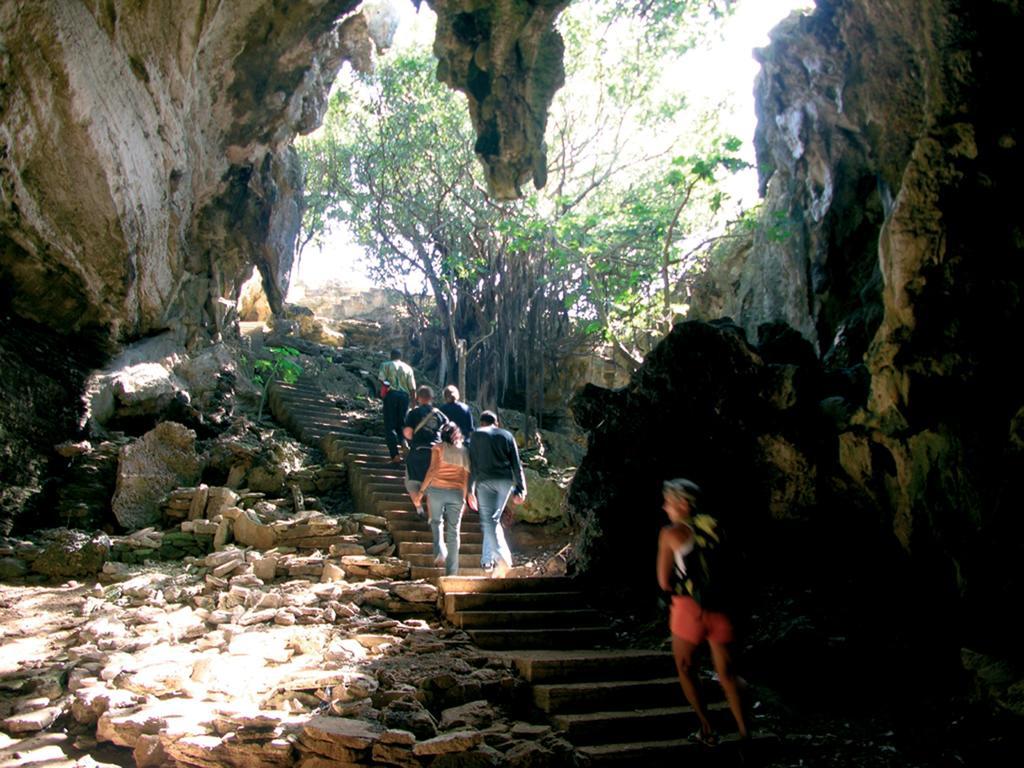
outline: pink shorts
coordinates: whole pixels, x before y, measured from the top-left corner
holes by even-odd
[[[731,623],[726,615],[722,613],[704,611],[694,599],[688,596],[674,596],[672,598],[669,623],[671,634],[695,645],[705,639],[716,644],[724,644],[734,641],[734,632]]]

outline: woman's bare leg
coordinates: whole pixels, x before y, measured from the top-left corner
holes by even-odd
[[[720,643],[709,642],[713,662],[731,712],[737,724],[739,735],[745,739],[748,735],[747,724],[740,691],[741,681],[734,671],[732,659],[728,646]]]
[[[702,733],[709,734],[713,730],[708,719],[707,714],[702,701],[693,663],[693,655],[698,646],[674,635],[672,635],[672,647],[681,686],[688,702],[693,709],[699,720]]]

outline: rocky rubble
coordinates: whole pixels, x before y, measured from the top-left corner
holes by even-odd
[[[463,633],[437,625],[433,608],[438,596],[434,585],[373,576],[387,560],[342,555],[340,571],[326,571],[327,558],[228,546],[203,558],[186,558],[182,564],[135,566],[109,563],[100,583],[91,588],[71,586],[75,618],[62,617],[71,624],[45,667],[34,669],[22,659],[14,676],[4,675],[3,686],[14,695],[0,704],[1,729],[15,739],[61,724],[85,753],[107,742],[122,748],[120,764],[193,766],[446,765],[571,765],[571,747],[544,729],[511,720],[503,706],[516,709],[520,683],[508,665],[475,652]],[[7,638],[18,636],[17,621],[5,613],[1,627]],[[3,588],[3,607],[18,604],[5,594],[18,588]],[[355,569],[366,569],[372,576],[364,579]]]

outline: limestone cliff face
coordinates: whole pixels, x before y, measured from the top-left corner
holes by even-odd
[[[783,321],[813,343],[819,360],[798,363],[817,382],[800,397],[813,397],[824,420],[813,423],[818,447],[806,443],[809,427],[799,428],[794,448],[762,446],[764,434],[790,435],[797,422],[783,412],[771,430],[749,422],[740,437],[770,450],[750,449],[734,470],[746,476],[753,470],[761,504],[777,518],[780,499],[814,525],[834,525],[838,513],[859,529],[848,534],[878,534],[862,556],[868,560],[893,551],[939,613],[965,619],[949,642],[1018,652],[1020,636],[1003,620],[1006,605],[1020,603],[1024,588],[1017,564],[1023,555],[1024,525],[1015,482],[1024,469],[1024,384],[1013,360],[1024,328],[1024,240],[1021,236],[1019,186],[1024,166],[1019,117],[1008,105],[1018,89],[1016,50],[1024,25],[1020,4],[999,2],[820,0],[814,14],[782,23],[759,56],[757,149],[766,199],[764,224],[739,272],[732,261],[719,270],[725,290],[700,293],[738,321],[760,348],[763,322]],[[700,471],[706,463],[682,454],[660,470],[682,474]],[[702,423],[704,405],[694,404],[678,417],[679,424]],[[797,494],[786,491],[787,478],[807,478],[808,486]],[[820,574],[809,565],[804,579],[828,572],[836,563],[820,563]],[[675,339],[680,356],[694,355],[692,346]],[[641,398],[633,384],[621,407]],[[585,487],[573,489],[586,507]],[[717,442],[716,434],[706,433],[696,439]]]
[[[823,3],[813,16],[784,24],[761,56],[765,68],[758,82],[758,147],[770,211],[782,212],[794,236],[754,252],[741,313],[748,328],[765,316],[786,320],[816,342],[826,361],[838,366],[864,364],[871,382],[864,407],[840,436],[841,465],[873,505],[882,505],[892,533],[906,551],[927,561],[954,592],[973,599],[1022,581],[1002,572],[1000,556],[1019,558],[1020,517],[1011,513],[1012,479],[1021,471],[1020,426],[1024,398],[1021,377],[1008,368],[1006,341],[1024,332],[1022,239],[1019,232],[1020,123],[1005,102],[1015,83],[1014,47],[1024,23],[1017,4],[937,2],[902,4],[861,0]]]
[[[268,283],[270,300],[279,302],[290,271],[292,243],[299,221],[300,171],[288,143],[296,133],[311,130],[320,122],[329,85],[344,59],[366,64],[370,51],[366,20],[358,14],[342,20],[358,0],[324,0],[290,3],[250,0],[228,3],[185,0],[176,3],[102,1],[90,2],[9,2],[0,11],[0,272],[7,300],[17,314],[65,330],[95,326],[115,329],[115,335],[128,339],[171,327],[186,342],[204,325],[217,330],[226,309],[217,299],[231,298],[255,261]]]

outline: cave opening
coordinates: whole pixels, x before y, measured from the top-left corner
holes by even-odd
[[[553,644],[572,618],[587,653],[606,641],[664,652],[667,634],[651,567],[657,556],[664,479],[697,480],[741,561],[743,662],[770,724],[783,730],[781,766],[808,759],[836,765],[996,764],[1019,751],[1021,632],[1013,612],[1024,587],[1013,566],[1023,554],[1014,483],[1024,460],[1024,400],[1012,357],[1021,329],[1018,118],[1007,108],[1022,17],[1015,4],[832,2],[519,2],[427,1],[416,23],[437,12],[437,29],[386,50],[399,9],[378,0],[247,4],[231,17],[218,5],[110,3],[10,5],[0,31],[0,551],[1,609],[0,730],[60,740],[64,753],[130,764],[245,764],[255,749],[269,765],[344,759],[402,764],[498,764],[512,756],[560,766],[595,745],[565,742],[521,707],[522,679],[469,644],[532,629]],[[367,468],[385,455],[377,372],[389,346],[402,348],[422,384],[456,384],[474,412],[497,409],[530,473],[528,503],[510,514],[515,578],[574,576],[596,600],[601,626],[578,592],[555,596],[557,624],[540,631],[508,601],[443,596],[448,625],[437,622],[433,540],[410,500],[396,467]],[[717,59],[704,48],[752,9],[774,14],[771,40],[757,50],[756,120],[735,131],[719,78],[752,48]],[[472,523],[459,567],[483,566]],[[732,181],[756,176],[762,197],[745,198]],[[462,617],[458,601],[497,609]],[[70,625],[56,608],[80,611]]]

